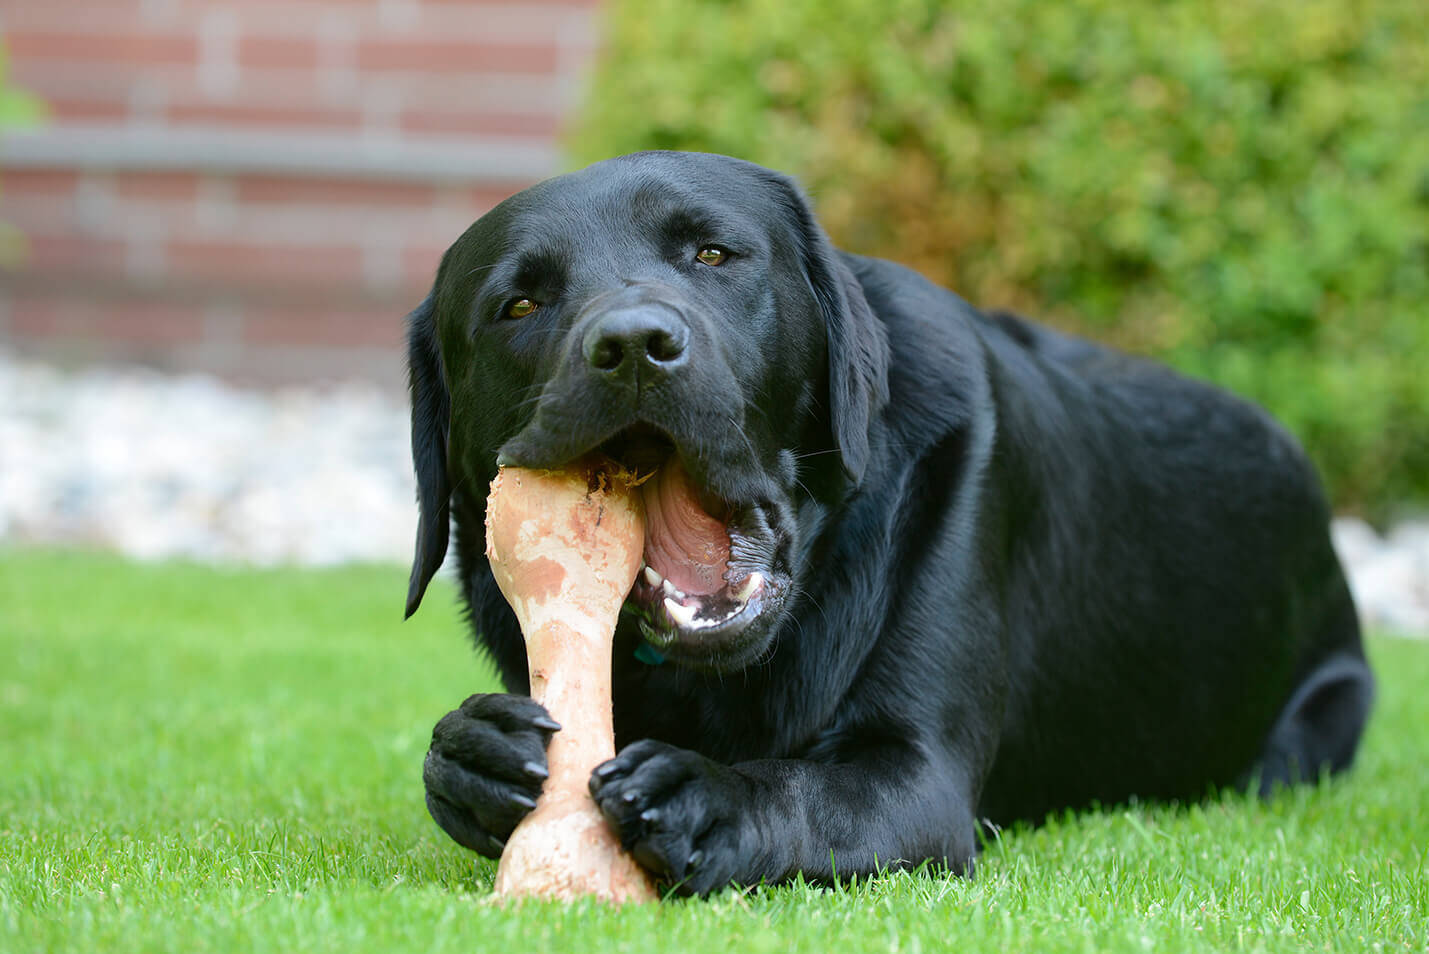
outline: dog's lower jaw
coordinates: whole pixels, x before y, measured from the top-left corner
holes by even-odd
[[[625,612],[634,619],[645,642],[663,657],[686,668],[712,672],[730,672],[742,669],[765,657],[783,620],[793,584],[787,563],[788,541],[778,528],[782,508],[766,502],[737,508],[723,528],[728,537],[728,549],[717,586],[688,593],[664,574],[647,549],[647,564],[638,575],[625,604]]]
[[[669,583],[652,584],[648,576],[636,584],[643,597],[628,599],[625,610],[635,618],[643,639],[663,657],[684,667],[714,672],[726,672],[741,669],[765,655],[782,612],[784,588],[759,571],[747,574],[739,587],[730,587],[725,593],[704,597],[669,592]]]

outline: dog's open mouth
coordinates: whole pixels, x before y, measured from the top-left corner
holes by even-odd
[[[666,656],[686,662],[732,661],[755,639],[750,624],[779,602],[781,575],[772,568],[774,543],[763,508],[756,504],[736,505],[725,501],[696,484],[674,446],[662,437],[643,432],[626,432],[602,449],[627,467],[647,477],[640,485],[646,516],[644,564],[627,598],[626,610],[635,616],[645,640]]]

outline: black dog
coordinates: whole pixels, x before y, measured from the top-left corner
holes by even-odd
[[[611,160],[517,193],[474,224],[445,254],[432,293],[409,317],[413,447],[422,511],[407,613],[445,557],[453,517],[460,577],[479,643],[492,655],[512,695],[474,695],[437,724],[424,772],[431,815],[458,842],[492,857],[539,793],[553,721],[529,697],[522,638],[483,557],[484,494],[499,464],[552,468],[596,448],[657,476],[646,486],[648,571],[635,583],[617,634],[613,663],[618,757],[595,770],[590,790],[625,845],[659,878],[689,893],[794,876],[826,879],[930,860],[962,872],[972,868],[980,821],[1039,820],[1051,809],[1140,798],[1197,799],[1218,785],[1276,787],[1350,764],[1374,694],[1353,605],[1327,533],[1327,508],[1312,468],[1292,439],[1256,407],[1161,368],[1002,314],[986,314],[898,265],[836,252],[789,180],[747,162],[704,154],[648,153]]]

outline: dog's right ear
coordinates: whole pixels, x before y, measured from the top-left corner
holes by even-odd
[[[870,430],[887,402],[889,351],[886,329],[874,313],[857,278],[841,258],[819,224],[804,194],[791,179],[775,174],[774,181],[781,190],[785,210],[797,228],[804,274],[822,316],[827,336],[830,428],[846,477],[856,485],[862,480],[870,458]]]
[[[418,492],[419,520],[414,559],[410,577],[405,616],[410,617],[416,610],[431,579],[443,562],[448,548],[451,488],[447,467],[447,453],[450,419],[450,398],[443,374],[435,327],[434,291],[407,316],[409,379],[411,398],[411,445]]]

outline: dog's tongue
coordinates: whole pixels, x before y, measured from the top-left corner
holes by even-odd
[[[706,595],[718,592],[725,586],[724,574],[729,556],[729,538],[726,526],[703,510],[688,475],[678,459],[672,457],[642,487],[646,512],[645,561],[657,572],[684,593]]]

